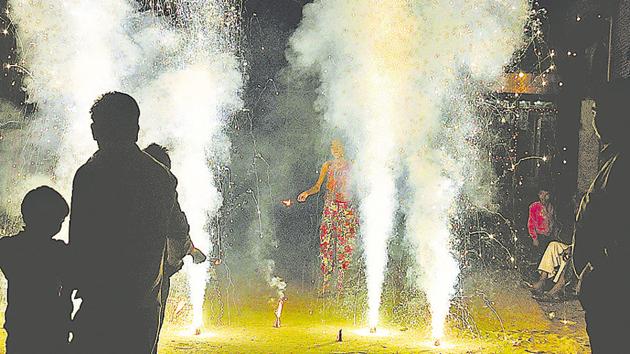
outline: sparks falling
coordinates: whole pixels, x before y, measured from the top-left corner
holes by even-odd
[[[356,156],[354,176],[360,205],[361,234],[365,250],[368,297],[368,325],[375,328],[378,323],[382,287],[387,261],[387,242],[392,232],[399,196],[403,200],[400,211],[407,216],[406,233],[414,245],[418,268],[418,284],[425,292],[432,317],[432,333],[435,340],[442,337],[459,268],[451,252],[450,214],[456,199],[464,190],[475,190],[465,185],[475,183],[477,148],[466,139],[475,133],[475,116],[467,95],[497,78],[522,40],[522,30],[527,18],[528,3],[524,0],[442,1],[389,1],[363,0],[350,2],[341,0],[319,0],[304,7],[303,20],[291,39],[289,57],[295,70],[316,72],[320,79],[320,107],[323,118],[346,136]]]
[[[29,129],[30,140],[25,143],[28,156],[16,160],[25,161],[14,194],[19,196],[35,185],[51,184],[69,199],[73,172],[97,149],[90,133],[89,107],[99,95],[108,91],[117,90],[128,92],[137,98],[141,108],[140,124],[141,128],[140,145],[157,142],[170,148],[173,161],[173,171],[179,180],[178,190],[180,201],[191,225],[191,238],[197,247],[209,255],[212,247],[207,227],[208,220],[216,215],[223,199],[214,184],[212,166],[228,163],[229,142],[223,130],[230,114],[242,106],[239,96],[242,85],[242,77],[235,54],[233,39],[238,29],[238,17],[228,0],[191,1],[181,0],[169,3],[168,16],[162,10],[140,12],[136,2],[128,0],[97,2],[78,0],[56,2],[43,6],[35,0],[13,0],[8,3],[23,47],[18,48],[21,59],[32,74],[25,81],[30,101],[37,103],[37,113]],[[193,328],[203,327],[202,309],[207,279],[207,263],[196,265],[186,262],[193,311]]]

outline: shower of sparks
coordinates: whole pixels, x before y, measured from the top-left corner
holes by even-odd
[[[369,337],[388,337],[396,335],[396,331],[387,330],[389,329],[378,327],[375,332],[371,332],[370,328],[363,328],[355,330],[352,331],[352,333],[362,336]]]
[[[473,191],[474,198],[476,184],[480,184],[479,167],[472,163],[479,155],[476,137],[480,129],[474,107],[470,103],[483,85],[496,81],[522,42],[522,31],[530,15],[527,1],[485,1],[473,3],[458,1],[456,6],[440,2],[414,2],[384,3],[370,0],[360,1],[320,0],[305,6],[302,23],[291,39],[292,61],[296,69],[316,72],[321,83],[319,104],[324,119],[344,134],[355,155],[354,177],[357,187],[366,272],[368,307],[367,319],[370,327],[377,327],[383,282],[387,264],[387,247],[398,209],[406,215],[406,234],[414,246],[418,265],[417,282],[426,295],[430,309],[433,337],[440,338],[444,335],[446,319],[460,268],[451,251],[452,229],[450,220],[461,194]],[[398,193],[403,194],[402,202],[398,202]],[[405,184],[400,191],[401,176]]]
[[[533,50],[538,58],[533,67],[522,67],[520,72],[535,76],[534,81],[539,80],[542,86],[558,85],[554,77],[556,67],[554,60],[556,53],[545,46],[541,20],[545,17],[546,9],[531,9],[527,35],[529,41],[522,51]],[[49,180],[59,181],[59,185],[68,184],[63,181],[64,177],[55,173],[55,168],[41,158],[42,154],[25,146],[23,150],[28,151],[29,158],[23,159],[16,159],[16,163],[12,167],[6,169],[15,177],[14,181],[18,187],[12,186],[11,195],[14,203],[27,187],[19,187],[22,184],[33,185],[39,183],[49,183]],[[481,234],[484,247],[494,247],[500,252],[505,252],[507,247],[507,260],[514,263],[514,251],[517,239],[515,227],[508,219],[496,211],[487,209],[477,211],[496,216],[502,220],[505,227],[509,229],[507,235],[514,243],[510,246],[502,240],[501,232],[495,231],[484,231],[485,227],[477,225],[472,234]],[[511,96],[507,99],[499,101],[492,98],[483,97],[480,101],[480,105],[484,105],[488,110],[488,117],[501,117],[497,120],[507,126],[515,123],[514,114],[522,114],[530,110],[539,110],[535,107],[520,109],[521,95]],[[33,70],[31,63],[14,56],[2,59],[5,76],[19,77],[25,74],[31,79],[43,82],[48,80],[47,73],[38,76],[38,70],[31,72],[26,70]],[[57,141],[55,138],[64,127],[51,120],[35,128],[31,127],[25,140],[32,144],[34,139],[40,139],[54,146]],[[515,188],[522,186],[515,173],[523,159],[516,158],[516,151],[509,147],[511,140],[517,141],[517,135],[504,140],[509,158],[507,168],[503,169],[504,175],[499,177],[493,184],[497,184],[502,177],[508,176],[513,177]],[[8,17],[0,16],[6,26],[3,34],[8,36],[15,35],[18,48],[25,48],[18,32],[14,31],[15,27]],[[72,73],[72,71],[64,71],[64,62],[50,64],[50,68],[55,69],[57,74]],[[538,156],[534,161],[543,163],[553,161],[556,157],[552,154]],[[481,253],[473,248],[462,250],[462,255]],[[257,216],[261,213],[258,199],[252,195],[256,206]],[[229,23],[239,16],[230,15],[232,19],[223,21]],[[498,254],[495,250],[491,249],[487,254]],[[3,14],[10,16],[10,12],[7,8]],[[254,154],[253,160],[263,160]],[[260,238],[263,238],[262,225],[260,229]],[[26,40],[27,45],[32,45],[31,41]],[[257,174],[256,185],[260,181]],[[495,158],[491,152],[489,158]],[[156,15],[164,14],[163,10]],[[17,86],[21,85],[17,78]],[[490,239],[489,234],[495,235]],[[434,343],[427,342],[427,346]],[[510,169],[513,164],[514,168]]]
[[[212,249],[208,225],[222,204],[222,197],[214,184],[213,165],[229,163],[229,142],[223,129],[232,113],[242,107],[240,95],[243,80],[235,52],[239,31],[240,12],[228,0],[149,2],[139,11],[135,3],[122,0],[95,3],[87,0],[64,1],[44,6],[29,0],[10,0],[9,5],[18,45],[19,64],[12,60],[4,64],[5,70],[25,72],[24,83],[30,101],[37,104],[36,112],[16,161],[15,185],[9,199],[16,200],[34,185],[51,184],[69,199],[73,173],[97,149],[89,130],[89,107],[99,95],[112,90],[128,92],[138,100],[141,108],[141,147],[155,141],[169,148],[173,162],[173,172],[177,177],[180,202],[191,226],[191,237],[196,246],[208,255]],[[203,328],[203,310],[209,262],[194,266],[187,258],[185,268],[188,274],[194,329]],[[59,234],[65,237],[67,230]]]

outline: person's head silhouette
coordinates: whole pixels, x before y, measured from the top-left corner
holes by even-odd
[[[171,160],[167,148],[156,143],[152,143],[145,148],[144,152],[148,154],[156,160],[162,164],[169,169],[171,169]]]
[[[28,192],[22,201],[21,208],[22,217],[25,225],[25,230],[43,237],[51,237],[57,234],[60,230],[63,222],[69,213],[69,206],[63,197],[56,191],[50,187],[46,186],[41,186]]]
[[[93,122],[91,126],[93,138],[98,142],[99,146],[106,144],[123,144],[134,143],[138,140],[140,108],[134,98],[127,94],[119,92],[108,92],[99,97],[94,103],[90,110],[91,117]]]

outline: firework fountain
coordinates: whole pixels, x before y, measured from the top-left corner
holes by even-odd
[[[319,107],[325,120],[344,134],[355,152],[354,174],[360,206],[361,233],[365,251],[368,297],[368,325],[375,328],[378,322],[382,285],[387,263],[387,245],[398,209],[406,215],[406,234],[415,247],[418,269],[418,285],[426,295],[432,318],[432,335],[436,340],[442,337],[459,268],[451,252],[450,214],[457,196],[476,180],[478,152],[474,143],[475,120],[470,98],[496,79],[522,41],[522,31],[528,15],[528,2],[524,0],[434,1],[318,0],[304,7],[301,25],[291,38],[289,56],[294,68],[300,71],[314,71],[321,78]]]
[[[209,254],[211,246],[207,223],[218,211],[223,199],[213,183],[213,166],[228,163],[229,142],[223,130],[230,113],[241,107],[240,93],[242,82],[233,39],[239,25],[238,14],[227,0],[154,2],[140,11],[140,3],[126,0],[99,2],[77,0],[43,3],[31,0],[13,0],[9,2],[10,15],[16,26],[21,66],[29,73],[25,85],[31,101],[37,104],[37,110],[29,127],[29,136],[15,161],[24,161],[16,169],[12,200],[17,200],[28,189],[43,183],[52,185],[69,198],[73,173],[97,148],[90,135],[89,108],[96,97],[105,92],[115,90],[128,92],[137,98],[141,108],[141,145],[156,142],[170,147],[173,160],[173,171],[179,180],[180,201],[191,225],[191,237],[198,248]],[[202,309],[207,279],[207,263],[194,265],[188,262],[186,266],[193,309],[193,325],[195,329],[203,327]]]

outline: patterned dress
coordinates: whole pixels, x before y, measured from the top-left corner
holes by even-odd
[[[325,201],[320,229],[320,246],[321,268],[323,279],[323,291],[327,290],[335,269],[337,269],[337,288],[340,292],[343,288],[344,272],[349,269],[355,245],[355,241],[358,224],[358,218],[347,193],[347,185],[350,166],[345,160],[333,160],[328,167]]]

